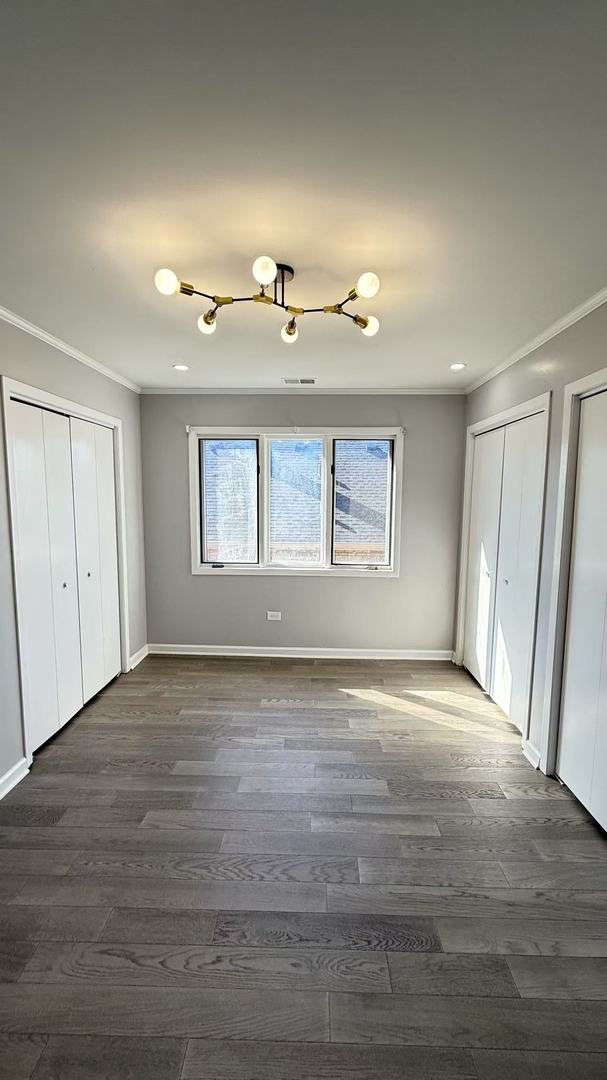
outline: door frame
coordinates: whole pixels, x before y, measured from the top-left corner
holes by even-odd
[[[565,385],[556,514],[554,552],[550,590],[550,601],[547,630],[546,672],[544,684],[539,766],[548,775],[555,774],[560,720],[562,683],[564,667],[575,500],[577,476],[580,412],[582,399],[607,391],[607,367]]]
[[[453,661],[458,667],[463,665],[467,592],[473,469],[476,436],[537,414],[543,414],[544,429],[543,434],[544,456],[544,483],[542,521],[542,533],[544,520],[551,393],[549,391],[536,397],[525,401],[469,425],[466,429],[465,461],[459,563],[455,642]],[[538,763],[537,755],[528,742],[530,707],[530,700],[526,724],[523,729],[522,738],[523,752],[536,767]],[[543,541],[542,535],[540,546],[533,640],[535,649],[535,637],[537,629],[537,604]]]
[[[121,657],[121,672],[129,672],[129,627],[128,578],[126,535],[126,511],[124,469],[123,428],[121,419],[58,396],[44,390],[17,381],[6,376],[1,377],[5,451],[7,463],[12,564],[16,619],[19,626],[19,609],[16,585],[16,535],[14,515],[12,508],[14,493],[14,479],[12,473],[9,442],[10,418],[9,401],[14,400],[99,424],[113,430],[117,538]],[[26,733],[23,727],[23,737],[26,756],[29,764],[33,758],[27,744]]]

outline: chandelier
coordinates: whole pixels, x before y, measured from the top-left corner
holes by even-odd
[[[370,299],[376,295],[380,286],[379,276],[372,272],[365,272],[358,279],[356,284],[342,301],[320,307],[303,308],[285,302],[285,284],[294,280],[294,270],[288,264],[277,262],[265,255],[256,259],[252,266],[253,276],[259,287],[259,291],[250,296],[237,297],[213,295],[199,290],[189,283],[180,280],[172,270],[165,268],[158,270],[154,279],[156,288],[164,295],[182,294],[190,296],[200,296],[212,302],[212,306],[198,318],[197,327],[203,334],[211,334],[216,330],[218,310],[232,304],[250,302],[276,306],[285,311],[289,317],[281,332],[281,338],[286,343],[294,343],[298,337],[297,319],[301,316],[319,313],[345,316],[367,337],[375,336],[379,328],[379,320],[373,315],[354,314],[345,310],[345,306],[359,298]]]

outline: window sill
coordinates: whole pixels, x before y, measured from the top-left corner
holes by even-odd
[[[204,565],[192,567],[192,576],[268,576],[272,577],[293,576],[330,578],[331,577],[363,578],[372,579],[395,578],[399,576],[398,570],[393,567],[370,569],[358,567],[332,567],[328,568],[312,567],[300,567],[292,568],[279,566],[273,567],[252,567],[234,566],[216,567]]]

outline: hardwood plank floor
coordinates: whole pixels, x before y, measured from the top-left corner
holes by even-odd
[[[156,1080],[447,1080],[597,1080],[607,1073],[607,840],[567,790],[533,770],[520,751],[520,735],[464,672],[444,663],[150,657],[99,694],[35,759],[30,775],[0,803],[0,1080]]]

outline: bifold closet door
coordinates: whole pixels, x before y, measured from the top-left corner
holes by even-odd
[[[120,649],[113,443],[112,430],[77,418],[70,418],[76,539],[80,608],[80,628],[84,701],[89,699],[120,671]]]
[[[43,419],[42,410],[10,399],[7,408],[11,473],[11,509],[13,525],[20,664],[27,752],[31,753],[55,733],[60,727],[57,688],[51,559],[48,522]]]
[[[496,571],[497,566],[504,441],[504,427],[475,436],[470,522],[464,649],[464,664],[484,689],[490,690],[492,643],[494,618]]]
[[[558,775],[603,827],[607,828],[607,464],[607,392],[582,400],[580,407],[580,423],[568,610],[557,767]]]
[[[491,696],[521,731],[526,730],[529,706],[534,645],[537,590],[542,524],[545,464],[545,416],[537,414],[509,424],[505,429],[504,462],[503,469],[492,659]]]
[[[48,526],[53,604],[58,706],[60,725],[68,721],[83,705],[82,671],[80,649],[80,632],[71,459],[70,422],[67,416],[39,409],[43,423]]]

